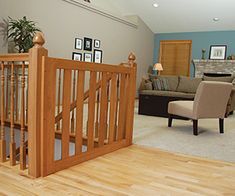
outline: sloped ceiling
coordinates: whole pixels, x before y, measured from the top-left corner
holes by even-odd
[[[103,9],[123,16],[130,15],[138,15],[149,27],[154,33],[184,32],[209,31],[235,30],[235,0],[168,0],[91,0],[92,4]],[[160,6],[158,8],[154,8],[152,3],[156,3]],[[216,17],[220,19],[216,22],[212,19]]]

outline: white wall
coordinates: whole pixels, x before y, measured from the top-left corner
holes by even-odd
[[[25,16],[32,20],[36,21],[38,25],[45,35],[46,42],[45,46],[49,51],[49,56],[71,59],[72,52],[75,51],[74,46],[75,38],[79,38],[88,37],[101,40],[101,48],[103,51],[103,62],[110,64],[118,64],[127,61],[128,54],[132,51],[136,54],[138,67],[137,76],[137,87],[138,87],[142,76],[146,74],[148,66],[152,64],[153,60],[154,34],[141,20],[139,20],[139,24],[137,29],[118,22],[79,7],[72,5],[61,0],[43,0],[39,1],[33,0],[12,0],[7,3],[9,3],[9,15],[13,18],[19,18]]]

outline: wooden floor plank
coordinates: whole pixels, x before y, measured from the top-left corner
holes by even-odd
[[[235,163],[230,163],[205,159],[186,155],[182,155],[142,146],[133,145],[131,146],[103,156],[83,163],[65,170],[56,173],[44,178],[35,179],[31,179],[21,172],[6,166],[7,163],[0,164],[0,195],[92,195],[235,195]]]

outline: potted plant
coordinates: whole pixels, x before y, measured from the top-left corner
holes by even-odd
[[[14,42],[15,47],[19,53],[21,53],[28,52],[31,47],[33,47],[33,41],[32,43],[33,38],[37,31],[40,31],[40,29],[36,27],[36,23],[33,21],[27,20],[26,16],[25,16],[21,19],[16,20],[9,17],[8,34],[8,40],[10,40]]]

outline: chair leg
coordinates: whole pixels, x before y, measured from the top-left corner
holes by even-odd
[[[198,120],[193,120],[193,134],[197,136],[198,134]]]
[[[224,119],[221,119],[220,117],[219,122],[219,127],[221,135],[223,132],[224,134]]]
[[[168,127],[171,127],[172,125],[172,119],[173,121],[172,115],[169,115],[168,120]]]

